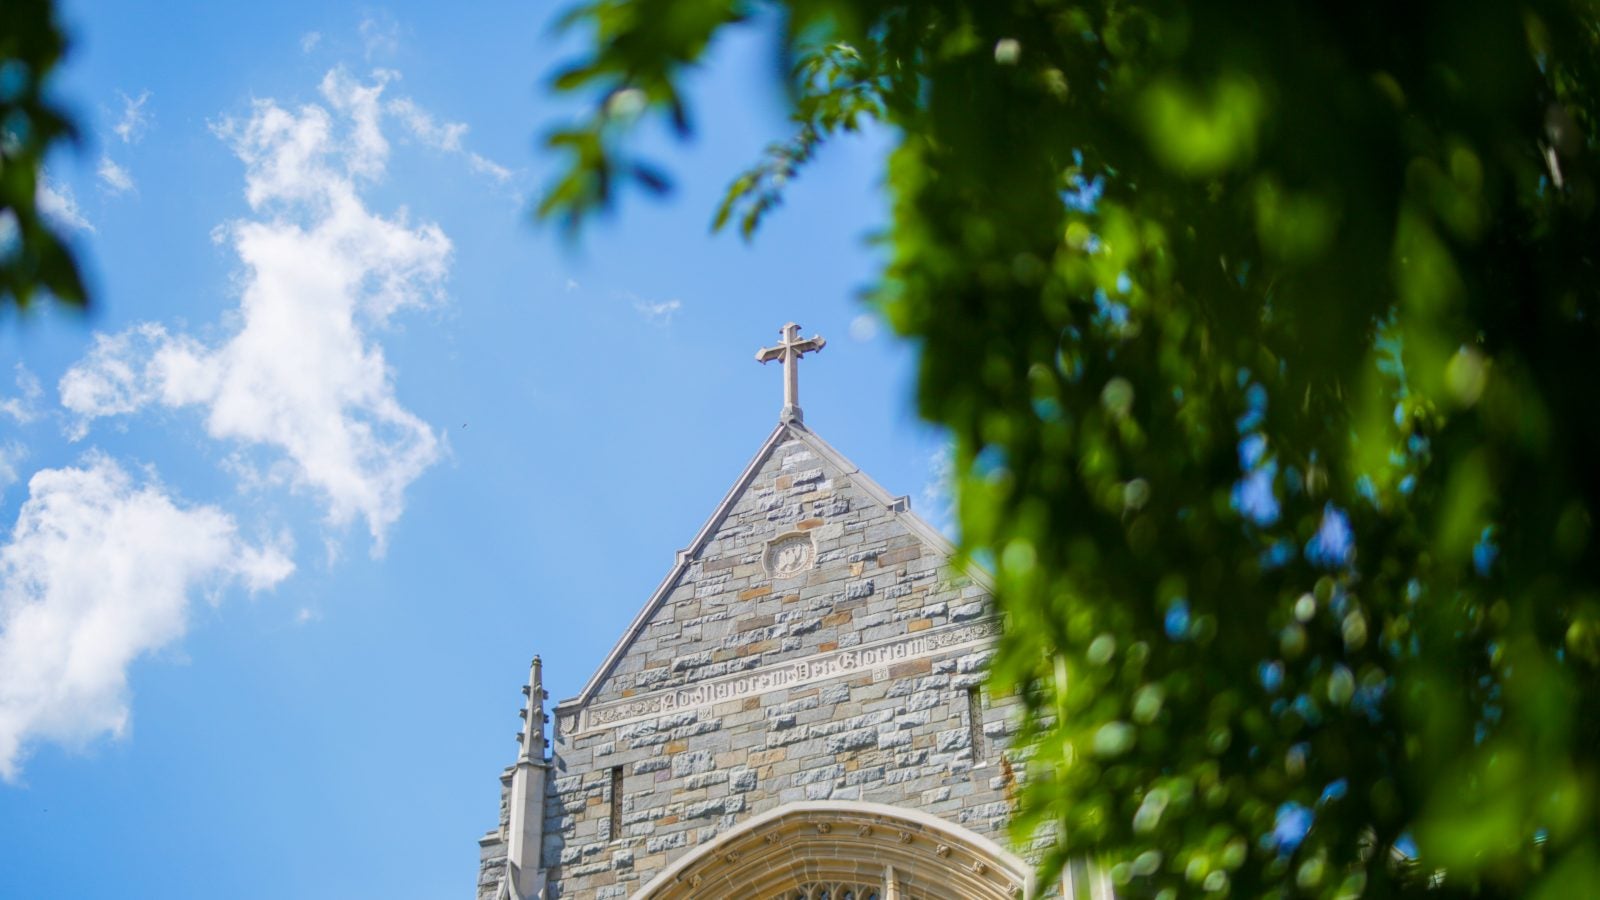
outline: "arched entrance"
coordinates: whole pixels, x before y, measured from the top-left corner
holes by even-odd
[[[991,840],[927,814],[881,804],[843,801],[794,802],[749,820],[680,859],[633,895],[632,900],[951,900],[1011,900],[1033,896],[1027,864]]]

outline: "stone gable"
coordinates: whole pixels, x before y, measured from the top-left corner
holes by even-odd
[[[856,800],[916,809],[1003,843],[1012,773],[1003,755],[1010,738],[1011,704],[976,694],[998,633],[983,587],[949,566],[949,544],[819,438],[797,423],[780,425],[582,694],[554,708],[552,766],[544,793],[543,860],[550,897],[628,897],[686,853],[754,816],[797,801]],[[484,842],[484,888],[492,894],[491,872],[504,850],[491,834]]]
[[[907,528],[904,516],[881,504],[836,465],[821,457],[806,441],[792,437],[776,446],[707,541],[689,560],[683,574],[584,706],[612,712],[627,698],[764,668],[776,663],[961,621],[973,621],[984,613],[980,588],[954,588],[945,556]],[[813,561],[795,575],[777,578],[769,572],[768,542],[792,534]]]

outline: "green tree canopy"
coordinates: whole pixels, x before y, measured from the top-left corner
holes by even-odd
[[[72,122],[49,95],[48,80],[66,49],[66,43],[50,0],[6,0],[0,15],[0,314],[10,305],[25,310],[40,292],[71,305],[82,307],[88,299],[74,257],[57,227],[45,219],[39,203],[41,176],[46,155],[52,146],[77,139]]]
[[[591,36],[590,52],[556,77],[556,89],[596,98],[592,117],[549,137],[566,164],[540,211],[576,226],[633,180],[657,188],[665,179],[632,151],[633,124],[652,114],[687,123],[679,82],[720,31],[754,22],[781,28],[796,134],[735,180],[717,220],[753,229],[827,137],[874,120],[896,137],[884,169],[894,217],[874,302],[921,349],[920,410],[954,435],[962,550],[993,565],[1007,626],[992,685],[1028,698],[1018,840],[1047,842],[1046,870],[1081,852],[1101,858],[1126,896],[1581,895],[1600,883],[1600,561],[1592,531],[1600,490],[1597,165],[1600,16],[1592,2],[1313,3],[877,0],[585,0],[566,21]]]

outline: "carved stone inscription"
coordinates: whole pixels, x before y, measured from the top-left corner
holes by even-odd
[[[939,652],[992,642],[1001,634],[998,620],[959,624],[806,657],[747,672],[589,708],[583,712],[577,732],[586,732],[642,720],[683,709],[715,704],[916,659]]]

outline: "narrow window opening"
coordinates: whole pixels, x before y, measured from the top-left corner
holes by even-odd
[[[622,839],[623,766],[615,766],[610,769],[610,839],[614,841]]]
[[[985,750],[983,728],[983,715],[981,694],[979,687],[972,687],[967,690],[968,713],[972,759],[975,764],[985,762]]]
[[[1068,866],[1067,875],[1067,888],[1064,895],[1071,900],[1093,900],[1093,890],[1086,861],[1082,857],[1071,861]]]

